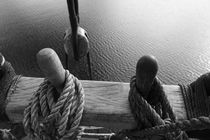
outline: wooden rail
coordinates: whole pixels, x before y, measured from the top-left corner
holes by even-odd
[[[136,124],[132,115],[130,111],[128,99],[129,83],[112,82],[98,81],[90,81],[82,80],[82,84],[84,88],[85,94],[85,108],[81,125],[92,126],[101,126],[109,128],[115,130],[126,128],[127,129],[134,128]],[[9,92],[13,92],[8,97],[8,103],[6,107],[6,112],[9,118],[15,123],[22,122],[23,116],[23,112],[31,97],[34,91],[36,91],[40,83],[43,82],[43,78],[27,77],[21,77],[17,83],[15,90],[11,88]],[[179,86],[175,85],[164,85],[164,89],[167,95],[171,105],[176,115],[177,119],[181,120],[183,119],[187,119],[186,112],[182,95]]]

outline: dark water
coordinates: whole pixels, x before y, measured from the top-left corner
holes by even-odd
[[[140,0],[79,0],[80,6],[81,26],[88,30],[90,40],[93,76],[93,80],[123,81],[128,82],[131,76],[135,75],[135,65],[140,56],[147,54],[153,54],[159,61],[159,71],[158,75],[163,82],[169,84],[184,83],[188,83],[193,80],[198,76],[210,70],[210,2],[206,0]],[[65,65],[65,60],[63,46],[63,34],[65,30],[69,25],[67,6],[65,0],[0,0],[0,50],[5,56],[7,60],[11,62],[18,73],[27,76],[42,76],[36,63],[35,56],[38,51],[42,48],[49,47],[54,48]],[[83,79],[88,79],[88,75],[84,58],[79,64],[72,60],[70,65],[72,73]]]

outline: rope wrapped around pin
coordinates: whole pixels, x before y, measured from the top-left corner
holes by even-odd
[[[37,138],[46,140],[47,139],[53,140],[68,139],[76,139],[79,132],[78,128],[82,115],[84,107],[84,91],[82,86],[79,80],[71,74],[70,74],[68,70],[64,70],[62,65],[56,53],[51,49],[47,48],[40,51],[37,55],[37,59],[40,67],[47,77],[34,94],[29,104],[26,108],[24,112],[24,116],[23,123],[26,133],[33,138],[37,137]]]
[[[162,86],[161,83],[156,76],[158,69],[158,65],[156,59],[152,56],[144,56],[139,59],[139,60],[137,64],[136,71],[136,76],[135,76],[131,78],[129,96],[129,101],[131,110],[133,115],[137,122],[137,130],[141,130],[146,128],[150,128],[155,126],[160,125],[170,124],[171,122],[175,122],[176,119],[168,100],[165,94]],[[173,133],[167,133],[164,135],[160,135],[159,139],[165,138],[166,139],[174,139],[174,137],[178,137],[182,134],[181,131],[177,131]],[[146,136],[142,132],[141,137],[145,137]]]

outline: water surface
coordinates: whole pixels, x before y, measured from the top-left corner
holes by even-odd
[[[135,75],[135,66],[138,59],[145,54],[152,54],[159,60],[159,70],[158,75],[163,82],[169,84],[188,83],[194,80],[200,75],[210,70],[210,2],[206,0],[147,0],[79,0],[80,8],[81,26],[88,30],[90,38],[91,56],[92,60],[93,80],[121,81],[128,82],[131,76]],[[5,55],[6,59],[12,63],[18,74],[22,74],[26,76],[42,76],[36,63],[35,56],[38,51],[43,48],[48,47],[55,49],[61,59],[63,64],[65,64],[65,59],[63,47],[63,34],[65,30],[69,25],[67,6],[65,0],[1,0],[0,5],[0,51]],[[78,65],[76,61],[71,60],[71,72],[82,79],[89,79],[84,58]]]

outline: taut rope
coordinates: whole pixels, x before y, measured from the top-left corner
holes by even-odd
[[[41,84],[39,88],[34,94],[29,104],[26,108],[24,112],[24,116],[23,123],[26,133],[33,137],[37,137],[41,139],[52,139],[56,140],[64,139],[68,138],[75,139],[78,133],[78,129],[77,129],[79,125],[81,120],[84,107],[84,91],[81,84],[78,79],[71,74],[66,69],[66,73],[65,85],[62,92],[60,93],[60,97],[55,97],[59,94],[56,90],[50,83],[47,79]]]

